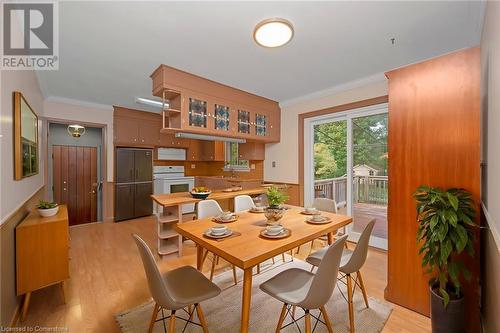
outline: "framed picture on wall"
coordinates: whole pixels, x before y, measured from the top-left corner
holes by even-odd
[[[37,115],[20,92],[13,92],[14,134],[14,180],[20,180],[26,177],[38,174],[39,167],[38,164],[38,119]]]

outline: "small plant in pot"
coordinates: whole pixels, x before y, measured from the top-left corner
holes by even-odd
[[[40,200],[38,205],[37,206],[37,210],[39,214],[43,217],[48,217],[56,215],[59,209],[59,207],[57,203],[43,200]]]
[[[465,190],[452,188],[447,190],[426,186],[420,186],[414,194],[417,204],[417,219],[419,223],[417,234],[417,241],[421,246],[418,254],[423,254],[422,267],[428,267],[428,273],[432,273],[433,277],[429,280],[430,288],[432,333],[453,333],[464,332],[465,304],[464,296],[461,291],[461,276],[468,280],[472,275],[458,256],[464,251],[473,258],[474,254],[473,242],[474,236],[472,228],[477,226],[474,220],[476,213],[475,204],[470,193]]]
[[[279,220],[284,216],[285,208],[281,206],[285,201],[289,199],[289,196],[276,187],[272,186],[267,190],[268,206],[265,210],[265,215],[267,219],[268,224],[279,224]]]

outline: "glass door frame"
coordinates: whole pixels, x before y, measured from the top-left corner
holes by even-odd
[[[388,113],[388,103],[383,103],[375,105],[339,112],[304,119],[304,206],[307,207],[312,205],[314,198],[314,151],[313,147],[314,143],[314,126],[317,125],[339,121],[347,121],[347,171],[347,186],[346,190],[347,208],[347,214],[353,217],[353,140],[352,121],[356,118]],[[380,237],[371,236],[369,244],[371,246],[387,250],[387,240]],[[352,230],[353,223],[347,225],[348,241],[357,242],[361,234]]]

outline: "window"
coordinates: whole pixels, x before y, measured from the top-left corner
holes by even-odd
[[[239,147],[238,143],[228,142],[226,145],[226,155],[225,162],[224,171],[250,171],[249,164],[249,160],[243,160],[239,159]]]

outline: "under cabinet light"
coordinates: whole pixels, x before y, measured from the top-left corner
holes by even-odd
[[[240,139],[236,138],[224,137],[215,136],[198,134],[188,133],[179,132],[175,134],[176,139],[177,138],[196,139],[200,140],[211,141],[220,141],[225,142],[242,143],[246,143],[246,139]]]

